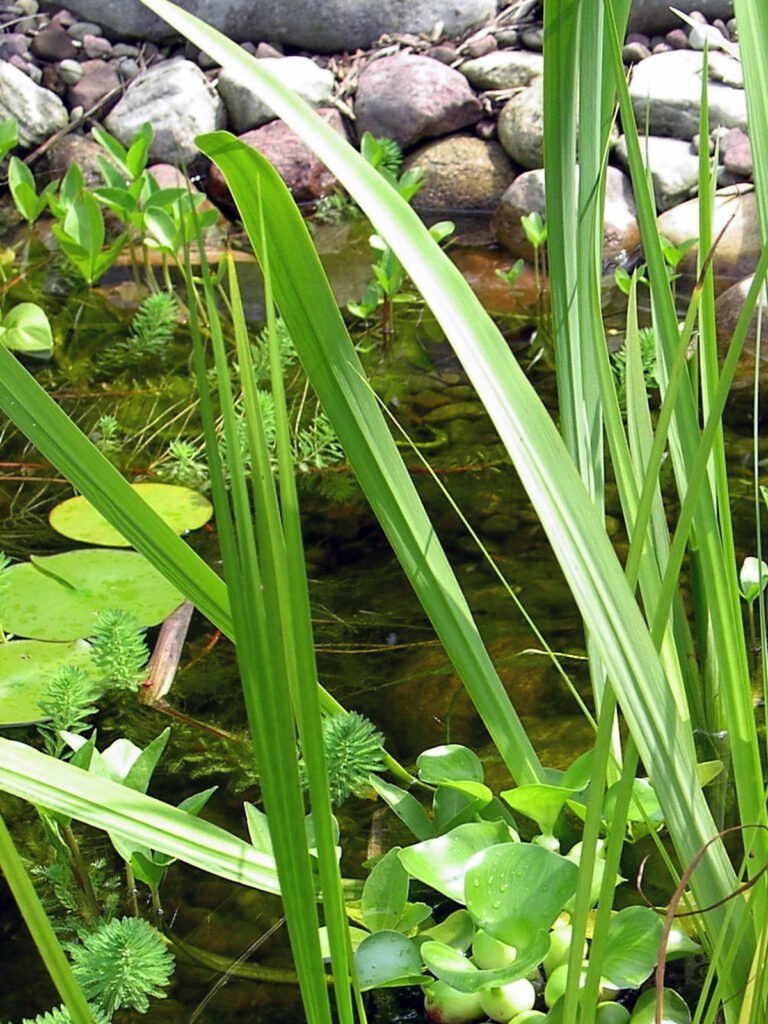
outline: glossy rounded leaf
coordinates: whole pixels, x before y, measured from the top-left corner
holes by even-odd
[[[647,778],[637,778],[633,784],[633,793],[627,814],[627,821],[639,823],[648,822],[652,827],[663,823],[663,813],[653,786]],[[611,822],[615,806],[619,784],[617,783],[607,791],[604,802],[603,814],[607,822]]]
[[[138,483],[130,486],[178,535],[199,528],[211,518],[212,507],[209,501],[199,493],[188,488],[174,485],[154,483]],[[50,525],[62,535],[81,542],[116,547],[130,547],[129,542],[81,495],[66,500],[53,508],[49,517]]]
[[[11,309],[2,320],[0,327],[0,341],[10,349],[24,353],[39,352],[50,352],[53,348],[53,340],[50,324],[44,311],[36,304],[29,302],[22,302]]]
[[[120,608],[134,615],[140,626],[156,625],[169,615],[183,600],[183,596],[145,559],[138,553],[105,549],[85,549],[52,556],[40,557],[7,570],[2,605],[2,628],[16,636],[53,641],[65,641],[91,636],[97,615],[108,609]]]
[[[460,825],[445,834],[399,851],[400,860],[408,873],[458,903],[464,904],[464,878],[470,861],[489,846],[505,842],[509,835],[506,826],[500,822],[483,822]]]
[[[417,764],[420,780],[430,784],[438,784],[444,782],[483,782],[484,774],[482,764],[478,756],[469,748],[456,744],[449,744],[432,748],[419,755]]]
[[[541,932],[532,942],[514,961],[504,967],[486,970],[478,969],[464,954],[452,947],[438,942],[426,942],[421,947],[421,955],[426,965],[438,978],[460,991],[471,993],[487,987],[499,987],[525,977],[540,963],[547,951],[550,936],[545,932]]]
[[[648,907],[633,906],[622,910],[613,916],[608,925],[606,951],[601,968],[602,977],[617,988],[636,988],[650,975],[656,963],[663,929],[662,919]]]
[[[389,930],[372,933],[361,942],[355,952],[355,960],[359,984],[362,991],[378,988],[418,984],[426,980],[423,974],[420,954],[414,943],[400,932]]]
[[[526,950],[542,931],[547,932],[568,900],[576,890],[578,870],[574,864],[560,855],[533,844],[523,843],[510,843],[488,847],[474,859],[465,877],[465,897],[467,908],[478,926],[496,938],[516,948],[520,957],[525,956]],[[549,935],[542,957],[548,951]]]
[[[475,934],[475,927],[471,917],[466,910],[460,909],[452,913],[441,922],[421,932],[416,936],[414,941],[419,945],[427,941],[433,941],[448,945],[463,952],[469,948]]]
[[[500,796],[516,811],[535,821],[543,832],[550,834],[566,800],[571,796],[573,789],[543,784],[530,784],[501,792]]]
[[[665,988],[663,992],[663,1003],[662,1024],[691,1024],[691,1015],[688,1007],[684,1000],[673,990]],[[630,1024],[655,1024],[656,998],[656,989],[650,989],[642,994],[635,1005],[630,1018]]]
[[[77,666],[87,671],[92,668],[89,652],[89,645],[83,640],[65,643],[48,643],[37,640],[15,640],[0,645],[0,725],[26,724],[44,719],[37,703],[48,680],[62,666]]]

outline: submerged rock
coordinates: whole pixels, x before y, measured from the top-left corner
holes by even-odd
[[[106,129],[124,145],[128,146],[143,123],[151,122],[155,136],[149,153],[154,162],[190,162],[199,154],[194,140],[197,135],[223,127],[225,120],[223,103],[200,69],[190,61],[177,58],[156,65],[133,80],[127,88],[125,94],[106,120]]]
[[[479,121],[483,113],[482,106],[461,73],[433,59],[407,53],[372,60],[360,74],[354,106],[358,139],[368,130],[376,137],[386,136],[394,139],[404,149],[428,138],[439,137],[462,129]]]

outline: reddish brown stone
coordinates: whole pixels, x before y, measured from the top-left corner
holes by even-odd
[[[83,63],[83,74],[79,81],[68,88],[68,99],[70,108],[81,105],[87,112],[109,93],[119,87],[121,83],[116,71],[110,64],[100,60],[91,60]],[[119,97],[119,93],[115,93],[115,103]]]
[[[359,139],[367,130],[377,137],[387,136],[396,140],[402,148],[407,148],[427,138],[438,138],[475,124],[483,115],[482,105],[471,89],[464,75],[436,60],[408,53],[401,53],[371,61],[361,72],[355,99],[356,126]]]
[[[335,178],[309,148],[299,138],[293,131],[280,121],[274,121],[240,135],[240,140],[259,152],[269,160],[281,176],[297,202],[311,202],[330,194],[336,182]],[[231,207],[232,199],[219,169],[212,165],[209,175],[207,192],[214,201],[226,207]],[[321,108],[319,112],[330,126],[340,133],[344,134],[343,122],[336,108]]]

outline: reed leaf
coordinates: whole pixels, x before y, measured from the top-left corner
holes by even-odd
[[[538,513],[586,621],[594,636],[646,765],[657,786],[669,826],[682,858],[687,862],[714,833],[714,825],[701,792],[691,785],[695,761],[690,725],[681,719],[670,697],[656,651],[597,514],[549,416],[500,335],[461,276],[429,238],[413,211],[397,200],[375,172],[289,90],[277,84],[258,62],[193,16],[162,0],[143,1],[216,59],[242,71],[269,104],[318,153],[363,208],[396,253],[440,321],[491,415]],[[291,329],[306,370],[361,479],[367,470],[349,437],[356,428],[335,415],[342,398],[327,365],[330,359],[351,386],[357,373],[346,370],[357,363],[349,347],[333,353],[339,329],[330,330],[336,319],[309,300]],[[297,239],[307,234],[299,225],[287,235],[284,215],[271,219],[272,205],[265,204],[270,238],[276,239],[275,279],[285,282],[278,301],[285,316],[287,301],[298,309],[318,268],[302,254]],[[235,140],[215,135],[218,162],[226,149],[232,157],[224,174],[244,214],[259,158],[243,153]],[[736,878],[722,850],[714,847],[697,872],[696,887],[703,902],[714,902],[729,893]],[[380,474],[373,480],[374,490],[382,487]],[[384,435],[374,415],[377,435]],[[397,551],[398,534],[390,533]],[[202,142],[210,154],[210,137]]]
[[[124,841],[153,849],[218,876],[270,893],[280,893],[274,861],[223,829],[173,806],[82,770],[15,741],[0,739],[0,789],[33,803],[50,809],[107,832]]]

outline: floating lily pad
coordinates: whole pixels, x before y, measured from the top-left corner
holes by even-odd
[[[139,553],[102,549],[85,549],[52,556],[33,558],[30,562],[11,567],[4,576],[8,581],[0,602],[1,623],[4,630],[17,636],[52,641],[73,640],[91,635],[96,617],[109,608],[120,608],[134,615],[140,626],[156,625],[169,615],[183,600],[183,596]]]
[[[41,693],[49,678],[60,668],[66,665],[77,666],[87,671],[92,668],[88,644],[82,640],[66,643],[49,643],[36,640],[16,640],[0,645],[0,726],[29,724],[27,723],[43,720],[37,703]]]
[[[139,483],[130,485],[174,531],[180,534],[200,527],[210,519],[213,511],[210,502],[198,492],[182,486],[156,483]],[[78,496],[66,500],[53,508],[49,517],[50,525],[61,534],[75,540],[112,547],[131,547],[130,543],[96,510],[86,498]]]

